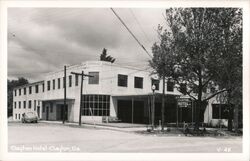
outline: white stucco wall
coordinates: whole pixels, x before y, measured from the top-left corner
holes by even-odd
[[[75,76],[70,73],[73,72],[81,73],[83,70],[85,74],[89,74],[89,72],[99,72],[99,84],[89,84],[89,79],[85,76],[83,83],[83,94],[97,94],[110,95],[110,116],[117,116],[117,100],[112,97],[113,96],[141,95],[147,95],[152,92],[151,87],[151,80],[150,71],[143,71],[143,70],[130,67],[124,67],[106,62],[100,61],[90,61],[81,64],[67,67],[67,71],[66,75],[67,79],[66,84],[67,95],[67,99],[71,100],[68,104],[69,121],[74,122],[78,122],[79,118],[80,96],[80,86],[81,82],[80,76],[77,78],[79,79],[78,86],[75,86]],[[28,94],[28,87],[27,90],[27,95],[18,96],[18,91],[16,97],[14,97],[14,102],[16,102],[26,100],[35,100],[39,100],[44,102],[49,101],[59,102],[63,100],[64,96],[63,80],[64,74],[63,66],[61,70],[49,73],[44,76],[44,82],[39,82],[39,93],[36,95],[34,86],[33,89],[32,94]],[[128,75],[128,87],[118,87],[118,74]],[[143,89],[134,88],[134,77],[143,77]],[[24,112],[28,110],[28,102],[25,109],[21,108],[22,109],[17,108],[13,110],[13,115],[18,114]],[[173,92],[168,92],[166,87],[166,94],[173,94],[178,95],[180,94],[175,88]],[[160,81],[159,88],[156,92],[161,93],[162,91],[162,81]],[[72,87],[69,87],[69,75],[72,75]],[[50,91],[47,90],[47,84],[50,80]],[[53,119],[53,117],[57,117],[53,114],[49,114],[49,118]],[[60,89],[58,89],[58,78],[60,78]],[[53,89],[53,80],[55,80],[55,89]],[[44,83],[44,92],[42,92],[42,83]],[[40,106],[41,115],[42,113],[42,103]],[[56,109],[56,103],[52,104]],[[99,120],[100,120],[100,117],[95,117]],[[52,111],[54,112],[57,110],[55,109]],[[44,115],[43,113],[43,118],[45,118]]]

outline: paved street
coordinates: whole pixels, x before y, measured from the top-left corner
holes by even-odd
[[[76,126],[67,126],[59,124],[44,123],[32,124],[9,123],[8,130],[9,151],[16,152],[24,151],[27,152],[89,152],[160,152],[168,153],[167,152],[218,152],[242,152],[242,137],[196,137],[174,136],[160,136],[136,134],[131,132],[124,132],[108,129],[96,128],[89,126],[83,125],[83,129]]]

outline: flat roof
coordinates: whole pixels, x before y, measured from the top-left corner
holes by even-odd
[[[19,86],[13,88],[13,89],[17,89],[25,87],[30,86],[37,84],[44,83],[44,79],[43,81],[39,81],[31,83],[26,84]]]

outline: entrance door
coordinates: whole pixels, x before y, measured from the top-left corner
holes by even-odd
[[[49,120],[49,106],[46,106],[46,120]]]
[[[37,106],[37,113],[39,119],[40,117],[40,106]]]
[[[132,123],[132,102],[127,100],[118,100],[118,118],[123,122]]]
[[[132,112],[132,101],[130,100],[118,100],[118,118],[123,122],[132,123],[147,123],[145,122],[144,121],[144,102],[142,101],[134,101],[134,105],[133,110]],[[133,120],[133,122],[131,121]],[[133,116],[133,119],[132,118]]]
[[[64,116],[65,116],[65,120],[68,121],[68,105],[66,105],[65,111],[65,115]],[[64,105],[60,105],[61,111],[61,119],[63,119],[63,112]]]

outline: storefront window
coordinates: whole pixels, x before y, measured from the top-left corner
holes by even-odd
[[[110,106],[110,96],[108,95],[82,95],[82,115],[87,116],[109,116]]]

